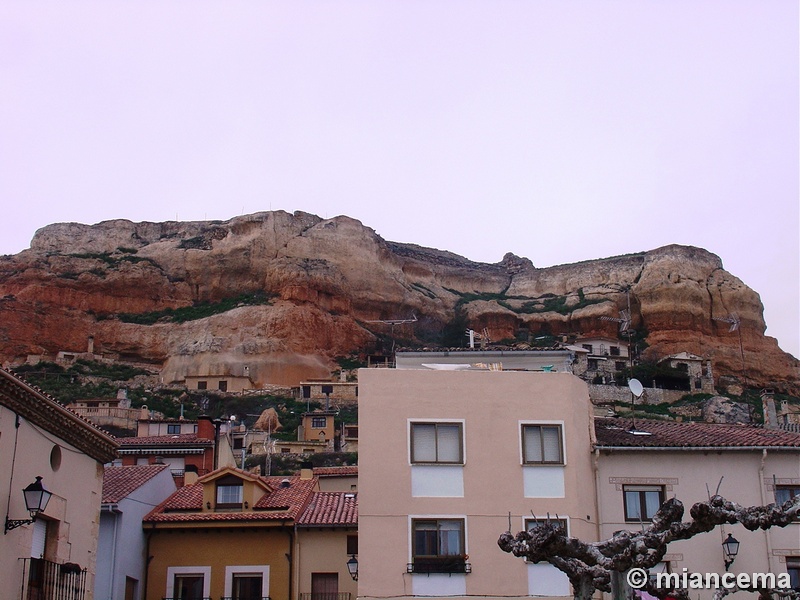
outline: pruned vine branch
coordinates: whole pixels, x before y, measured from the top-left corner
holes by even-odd
[[[596,590],[611,592],[611,577],[613,572],[624,572],[635,567],[650,569],[663,560],[669,544],[674,541],[689,539],[699,534],[709,532],[719,525],[739,523],[750,531],[786,526],[800,517],[800,495],[782,505],[770,504],[765,506],[743,507],[715,494],[708,501],[695,503],[689,511],[691,520],[683,521],[684,505],[674,497],[662,505],[649,525],[641,531],[622,531],[607,540],[589,543],[567,536],[565,531],[556,522],[540,525],[528,531],[521,531],[515,536],[509,531],[500,536],[498,544],[502,550],[535,563],[548,562],[566,574],[573,587],[575,600],[589,600]],[[650,584],[642,588],[657,597],[687,597],[686,590],[676,589],[657,589]],[[786,592],[777,594],[787,598]]]

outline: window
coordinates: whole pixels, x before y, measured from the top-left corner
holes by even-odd
[[[207,390],[208,388],[208,382],[206,381],[198,381],[197,384],[197,389],[200,390]]]
[[[524,464],[564,464],[561,429],[560,425],[527,425],[522,425],[522,437],[523,459]]]
[[[414,573],[468,573],[468,566],[466,562],[464,529],[466,524],[463,519],[412,519],[412,553],[413,561],[408,570]]]
[[[313,429],[324,429],[327,425],[327,421],[326,417],[312,417],[312,421],[311,425]]]
[[[664,486],[630,485],[623,486],[624,502],[625,520],[633,522],[650,521],[664,501]]]
[[[218,507],[241,507],[243,499],[243,488],[242,481],[238,478],[234,476],[227,476],[218,480],[216,486],[216,503]]]
[[[269,577],[270,569],[268,565],[225,565],[224,593],[223,600],[260,600],[269,596]],[[206,596],[211,597],[207,592]]]
[[[411,463],[463,464],[462,423],[411,423]]]
[[[202,600],[204,591],[204,576],[201,574],[182,574],[174,576],[174,594],[173,598],[176,600]]]
[[[564,518],[527,518],[525,521],[525,530],[529,531],[538,526],[548,524],[559,525],[565,533],[568,533],[568,529],[567,520]]]
[[[620,347],[616,346],[611,346],[610,345],[609,350],[611,356],[620,356]]]
[[[582,348],[586,350],[590,353],[593,353],[593,346],[590,344],[582,344]]]
[[[615,370],[618,371],[623,371],[626,367],[626,363],[623,361],[615,361]]]
[[[248,574],[234,573],[232,576],[231,600],[241,600],[262,599],[262,575],[258,574]]]
[[[218,382],[218,390],[224,392],[226,392],[228,388],[228,383],[226,380],[222,380]]]
[[[800,494],[800,485],[779,485],[775,487],[775,503],[781,505],[783,504],[795,496]]]
[[[346,544],[347,544],[346,549],[346,553],[349,555],[358,555],[358,535],[348,535],[346,539],[347,539]]]
[[[167,434],[180,434],[181,432],[181,428],[180,424],[168,424],[167,427]]]
[[[590,359],[592,358],[588,359],[588,369],[591,370],[598,370],[599,366],[599,360],[597,359]]]
[[[800,591],[800,557],[787,557],[786,562],[787,570],[790,580],[790,587],[794,590]]]
[[[338,596],[338,573],[311,573],[311,600],[337,600]]]

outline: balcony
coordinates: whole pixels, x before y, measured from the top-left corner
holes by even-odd
[[[416,557],[413,563],[408,563],[407,568],[407,573],[424,574],[438,573],[453,574],[464,574],[471,573],[471,564],[467,561],[467,557],[463,555],[447,555],[443,556],[436,556]]]
[[[349,592],[315,592],[310,593],[299,593],[299,600],[350,600],[351,596]]]
[[[86,596],[86,570],[74,563],[67,563],[61,564],[42,559],[26,558],[23,562],[23,589],[20,597],[24,600],[83,600]]]

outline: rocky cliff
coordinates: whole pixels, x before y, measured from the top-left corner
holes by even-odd
[[[29,250],[0,259],[0,359],[11,365],[25,360],[27,356],[86,351],[91,336],[94,353],[158,366],[165,381],[179,380],[188,375],[238,374],[243,368],[258,383],[296,384],[301,378],[328,376],[335,357],[374,351],[392,334],[407,343],[434,344],[449,332],[460,335],[465,326],[488,331],[491,340],[517,340],[549,334],[617,335],[617,323],[599,317],[617,317],[630,300],[633,327],[648,345],[646,356],[657,357],[684,351],[713,359],[716,374],[743,375],[738,332],[730,333],[728,323],[714,319],[738,315],[749,383],[790,391],[800,389],[798,361],[780,350],[775,339],[764,335],[763,309],[758,294],[724,270],[720,258],[698,247],[669,246],[636,254],[539,269],[527,259],[508,255],[498,264],[476,263],[448,252],[388,241],[348,216],[324,220],[311,214],[276,211],[239,217],[223,222],[135,223],[119,219],[90,226],[72,223],[55,224],[37,231]],[[392,326],[378,321],[413,316],[417,322]]]

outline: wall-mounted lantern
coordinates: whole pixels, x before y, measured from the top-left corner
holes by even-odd
[[[350,575],[353,580],[356,581],[358,580],[358,562],[354,554],[350,558],[347,562],[347,568]]]
[[[26,507],[32,517],[30,519],[16,520],[9,519],[7,514],[6,516],[4,534],[11,530],[24,525],[33,523],[36,519],[39,513],[44,511],[52,495],[51,493],[44,488],[41,482],[42,476],[37,476],[35,481],[27,486],[23,491]]]
[[[732,565],[738,553],[740,544],[739,541],[733,538],[732,534],[728,533],[728,536],[722,544],[725,558],[724,562],[726,570]]]

